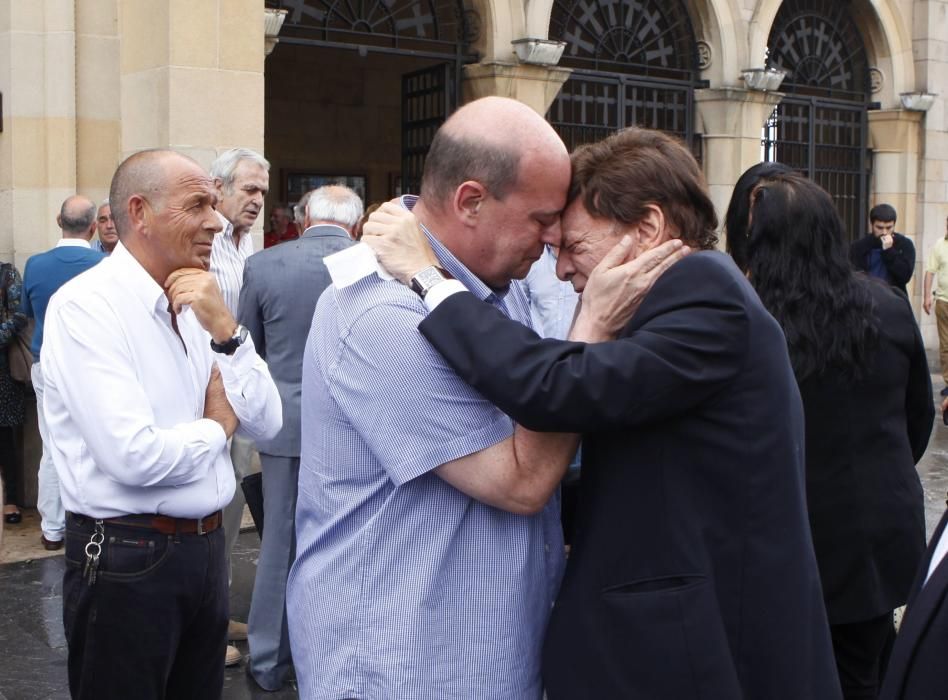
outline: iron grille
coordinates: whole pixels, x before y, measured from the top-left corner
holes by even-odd
[[[831,102],[812,97],[787,96],[771,116],[765,128],[763,143],[765,160],[784,163],[810,178],[830,193],[844,224],[850,241],[866,233],[868,183],[870,178],[871,158],[866,143],[867,113],[864,105]]]
[[[331,44],[355,44],[374,47],[434,52],[446,55],[456,54],[469,38],[467,15],[460,1],[453,0],[272,0],[267,5],[288,10],[281,32],[281,40],[303,39]]]
[[[402,192],[419,194],[425,159],[435,134],[457,105],[457,85],[456,64],[444,63],[407,74],[402,77]]]
[[[864,43],[850,14],[851,2],[847,0],[785,0],[775,19],[768,41],[769,65],[789,71],[780,89],[786,92],[865,102],[869,89],[869,70]]]
[[[697,50],[691,21],[682,3],[675,1],[661,3],[647,0],[555,0],[551,16],[550,36],[568,43],[560,65],[586,70],[603,71],[669,79],[691,81],[697,66]]]

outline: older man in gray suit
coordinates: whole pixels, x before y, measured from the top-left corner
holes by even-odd
[[[266,360],[281,397],[284,414],[283,428],[272,440],[257,443],[262,465],[265,521],[249,619],[250,673],[261,687],[268,690],[278,690],[293,670],[286,623],[285,592],[288,570],[295,557],[294,518],[300,457],[300,406],[302,357],[317,299],[331,281],[323,261],[324,257],[353,245],[352,233],[363,213],[363,203],[355,192],[343,186],[325,186],[313,192],[307,204],[304,232],[300,238],[256,253],[246,260],[238,313],[239,322],[249,330],[259,354]]]

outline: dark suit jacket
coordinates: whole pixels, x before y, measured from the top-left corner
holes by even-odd
[[[308,228],[300,238],[285,242],[252,255],[246,260],[238,310],[238,321],[249,330],[259,355],[265,360],[280,394],[283,408],[283,427],[273,439],[256,443],[258,450],[266,454],[300,458],[300,403],[302,362],[305,345],[317,301],[322,291],[332,283],[322,258],[355,244],[344,228],[325,224]]]
[[[882,260],[889,274],[889,283],[907,295],[906,286],[914,273],[915,259],[915,248],[911,240],[899,233],[894,233],[894,241],[892,246],[887,250],[882,251]],[[850,262],[858,271],[869,272],[868,257],[871,250],[875,248],[881,248],[881,241],[870,232],[861,238],[853,242],[850,247]]]
[[[592,345],[543,339],[467,294],[454,294],[429,315],[419,328],[459,374],[517,421],[532,430],[583,432],[583,476],[573,544],[562,586],[549,623],[544,652],[544,678],[550,700],[563,698],[813,700],[841,697],[805,509],[802,407],[782,332],[730,258],[718,252],[698,252],[676,264],[661,277],[617,341]]]
[[[879,700],[942,700],[948,696],[948,598],[948,558],[942,560],[927,584],[923,586],[934,550],[948,522],[947,511],[932,536],[927,553],[918,572],[888,665]]]
[[[878,279],[862,279],[873,295],[880,346],[864,378],[858,381],[833,368],[800,384],[806,421],[807,495],[812,532],[830,624],[842,624],[870,620],[904,604],[925,551],[924,494],[915,466],[927,446],[934,415],[930,378],[924,347],[914,316],[905,297]]]

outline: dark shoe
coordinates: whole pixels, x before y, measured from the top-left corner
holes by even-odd
[[[61,549],[63,545],[63,540],[50,540],[45,537],[45,535],[41,535],[41,541],[44,547],[48,551],[55,551]]]
[[[947,385],[941,390],[940,394],[943,398],[944,397],[948,396],[948,385]]]
[[[4,514],[4,522],[7,524],[19,524],[22,520],[22,516],[21,512],[17,511],[16,512]]]

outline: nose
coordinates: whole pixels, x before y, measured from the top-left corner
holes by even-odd
[[[541,235],[541,242],[548,245],[558,248],[561,244],[562,233],[560,221],[560,217],[557,217],[554,223],[544,228],[543,232]]]
[[[572,265],[569,254],[560,248],[557,258],[555,271],[558,278],[563,281],[569,281],[575,272],[575,269]]]

